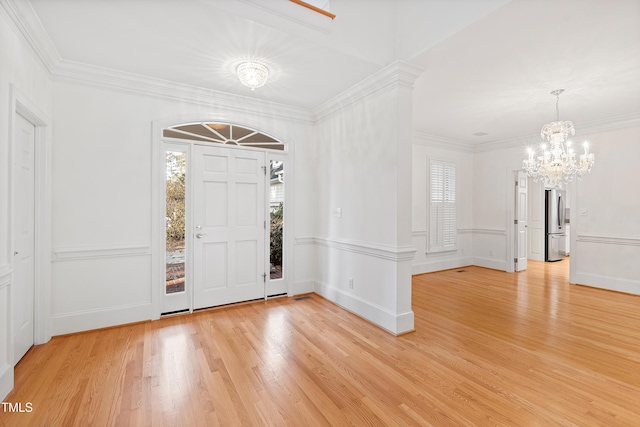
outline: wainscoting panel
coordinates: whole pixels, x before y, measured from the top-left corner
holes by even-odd
[[[123,245],[108,247],[76,248],[55,249],[52,267],[52,299],[51,303],[53,335],[63,334],[145,320],[152,319],[151,306],[152,285],[151,276],[151,259],[148,246],[142,245]]]
[[[417,250],[412,263],[412,275],[457,268],[473,264],[472,241],[472,233],[466,229],[458,229],[457,238],[457,249],[453,251],[449,251],[436,253],[427,253],[427,239],[428,235],[427,231],[414,231],[412,234],[412,243]]]
[[[410,302],[410,288],[398,289],[397,283],[411,282],[411,262],[415,251],[412,247],[404,248],[393,248],[379,245],[313,237],[317,258],[317,275],[314,285],[314,291],[325,298],[395,334],[406,332],[413,329],[413,315]]]
[[[618,236],[594,234],[578,234],[575,245],[572,249],[572,256],[575,260],[575,273],[571,281],[579,284],[628,293],[640,295],[640,239],[636,236]]]

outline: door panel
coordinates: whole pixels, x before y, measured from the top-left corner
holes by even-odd
[[[517,184],[515,188],[516,194],[516,210],[515,214],[516,222],[516,246],[516,257],[517,261],[515,265],[515,271],[522,271],[527,269],[527,226],[528,208],[527,204],[528,200],[528,179],[526,173],[519,171],[516,174]]]
[[[538,261],[544,261],[545,243],[546,230],[545,229],[545,203],[544,182],[535,182],[532,178],[528,178],[528,204],[529,214],[527,220],[529,245],[527,258]]]
[[[35,255],[35,126],[18,114],[16,120],[17,129],[16,140],[16,164],[14,165],[16,173],[15,216],[14,228],[15,238],[14,269],[13,299],[14,363],[18,362],[34,343],[34,323]]]
[[[261,298],[265,295],[265,195],[265,153],[208,146],[194,145],[193,158],[193,210],[195,228],[194,251],[194,309],[208,307]]]

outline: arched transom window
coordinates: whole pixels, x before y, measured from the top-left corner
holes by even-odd
[[[169,138],[174,138],[219,144],[233,145],[253,148],[257,148],[284,151],[284,144],[276,139],[258,131],[245,127],[231,124],[212,122],[198,122],[171,126],[163,130],[163,136]]]

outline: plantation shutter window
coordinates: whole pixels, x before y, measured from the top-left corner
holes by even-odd
[[[456,164],[448,162],[432,160],[429,162],[430,168],[430,175],[429,219],[428,252],[438,252],[456,250],[457,225],[456,220]]]

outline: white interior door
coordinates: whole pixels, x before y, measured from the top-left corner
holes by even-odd
[[[527,237],[528,241],[528,251],[527,258],[533,260],[540,261],[544,261],[545,249],[545,240],[546,236],[545,229],[545,190],[543,181],[535,182],[532,178],[528,178],[528,213],[527,224],[528,233]]]
[[[528,198],[528,179],[526,173],[519,170],[516,174],[516,183],[515,190],[516,194],[515,219],[516,217],[515,231],[516,241],[515,271],[522,271],[527,269],[527,227],[528,208],[527,204]]]
[[[12,302],[14,341],[14,363],[18,362],[34,343],[34,301],[35,279],[35,136],[35,126],[20,115],[16,115],[16,150],[14,158],[15,186],[14,234],[15,238],[14,257],[14,278],[12,286]]]
[[[261,298],[265,296],[266,265],[265,250],[266,223],[265,182],[265,152],[232,149],[209,146],[194,145],[192,165],[193,177],[193,212],[194,304],[194,309],[202,308]]]

